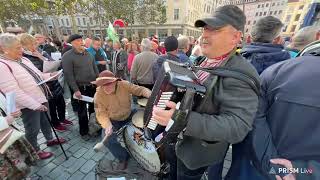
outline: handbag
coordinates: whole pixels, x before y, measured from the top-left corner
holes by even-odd
[[[0,131],[0,154],[4,154],[7,149],[14,143],[25,135],[24,133],[20,131],[16,128],[14,126],[10,125],[8,129],[7,127],[5,130]]]

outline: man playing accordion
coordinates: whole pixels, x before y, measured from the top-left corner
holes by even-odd
[[[227,152],[229,145],[240,142],[246,137],[247,133],[251,130],[254,117],[257,110],[258,102],[258,95],[248,83],[232,77],[218,77],[199,69],[196,74],[200,83],[207,88],[206,94],[201,101],[206,103],[200,108],[187,112],[187,125],[181,136],[176,143],[177,167],[177,180],[200,179],[206,169],[211,166],[212,179],[222,179],[221,175],[223,167],[224,158]],[[239,55],[235,53],[236,46],[241,40],[242,32],[247,19],[244,14],[237,6],[227,5],[218,8],[210,17],[195,21],[195,26],[203,28],[201,47],[202,52],[205,57],[199,57],[197,65],[204,68],[221,67],[229,69],[234,69],[257,81],[257,86],[259,86],[259,77],[252,65]],[[160,125],[167,126],[169,122],[174,120],[174,116],[179,110],[174,102],[169,102],[165,103],[170,110],[164,110],[157,107],[153,108],[153,117]],[[212,85],[215,78],[215,85]]]

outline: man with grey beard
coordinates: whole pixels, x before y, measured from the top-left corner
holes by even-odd
[[[62,64],[64,72],[65,78],[68,84],[72,91],[73,96],[81,100],[83,94],[84,96],[94,97],[96,86],[90,83],[95,80],[98,76],[99,72],[94,59],[86,50],[84,44],[83,40],[81,35],[75,34],[70,36],[68,42],[72,43],[72,49],[68,51],[63,55],[62,60]],[[78,106],[77,111],[79,120],[80,134],[84,140],[89,140],[88,129],[88,121],[90,114],[94,112],[94,108],[93,103],[89,103],[89,110],[87,107],[87,102],[79,100],[77,102]]]

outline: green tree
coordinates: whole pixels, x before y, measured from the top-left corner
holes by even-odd
[[[166,7],[163,0],[138,0],[138,5],[136,13],[139,18],[139,22],[146,25],[153,24],[162,24],[166,22],[167,21],[166,16]]]
[[[6,21],[24,22],[28,21],[29,23],[24,25],[29,26],[33,25],[33,18],[36,16],[41,16],[46,14],[46,10],[48,9],[48,5],[45,0],[9,0],[11,1],[4,0],[0,0],[1,5],[0,8],[0,22],[3,27]]]

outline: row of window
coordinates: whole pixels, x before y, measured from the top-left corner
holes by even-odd
[[[269,11],[269,15],[275,15],[279,14],[279,16],[282,12],[282,10],[278,11]],[[261,15],[265,16],[267,15],[267,14],[266,10],[265,12],[256,12],[255,16],[263,16]]]
[[[265,3],[267,4],[259,4],[257,7],[259,8],[262,7],[260,8],[269,7],[269,3]],[[280,6],[280,2],[277,3],[277,5],[274,1],[271,5],[272,6],[270,7],[277,6],[275,5]],[[284,2],[281,2],[281,5],[284,5]]]
[[[83,17],[83,18],[78,17],[77,20],[77,25],[87,26],[87,18]],[[60,19],[60,21],[58,20],[57,22],[60,27],[60,23],[63,26],[70,26],[71,22],[70,24],[69,18],[65,18],[67,19]],[[95,21],[94,21],[92,17],[90,17],[89,20],[88,24],[89,22],[92,25],[94,25],[94,23],[96,24],[99,22]],[[103,20],[102,19],[102,24],[105,24]]]

